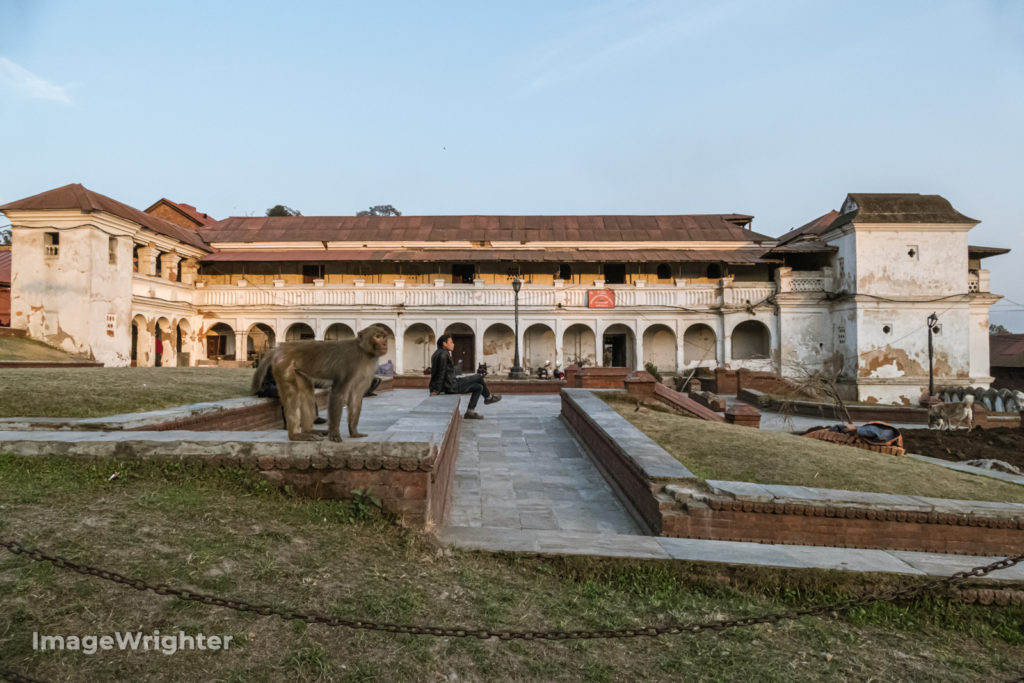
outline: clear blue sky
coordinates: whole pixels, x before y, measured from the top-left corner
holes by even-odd
[[[988,260],[994,290],[1020,304],[998,303],[992,320],[1024,332],[1024,242],[1019,205],[1024,194],[1024,2],[1004,0],[894,2],[740,1],[290,2],[0,0],[0,203],[76,182],[142,209],[161,197],[194,204],[216,218],[259,214],[279,202],[307,214],[351,214],[372,204],[391,203],[407,214],[747,213],[755,215],[754,229],[774,236],[839,206],[847,192],[942,193],[961,211],[984,222],[972,232],[971,244],[1010,247],[1015,253]]]

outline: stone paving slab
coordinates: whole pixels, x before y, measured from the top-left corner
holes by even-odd
[[[481,403],[477,410],[485,416],[485,420],[464,420],[460,435],[460,444],[454,482],[450,524],[457,527],[493,527],[503,533],[512,530],[523,530],[631,534],[640,532],[620,502],[558,417],[561,404],[558,395],[506,395],[501,402],[486,406]]]
[[[775,545],[741,542],[612,534],[573,533],[519,529],[494,530],[486,528],[449,526],[435,532],[440,541],[468,550],[521,552],[554,555],[584,555],[588,556],[682,561],[740,566],[763,566],[793,569],[815,569],[941,577],[988,564],[1002,558],[896,551],[789,545]],[[1018,565],[989,575],[983,580],[1024,582],[1024,567]]]

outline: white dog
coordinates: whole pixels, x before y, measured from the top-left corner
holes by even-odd
[[[929,407],[929,428],[948,430],[965,423],[969,432],[973,427],[973,407],[974,395],[966,394],[962,403],[938,403]]]

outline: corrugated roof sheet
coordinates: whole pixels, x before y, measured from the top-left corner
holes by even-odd
[[[80,184],[74,183],[0,206],[0,211],[17,210],[49,210],[76,209],[87,213],[97,211],[106,212],[138,224],[155,232],[205,250],[210,250],[209,246],[204,242],[196,232],[143,212],[104,195],[89,190]]]
[[[990,335],[990,367],[1024,367],[1024,334],[1001,334],[997,335]]]
[[[712,250],[654,250],[648,249],[612,250],[507,250],[482,248],[478,249],[340,250],[253,250],[241,251],[223,250],[200,259],[204,263],[227,262],[264,262],[271,261],[294,262],[377,261],[388,262],[409,261],[480,262],[498,261],[525,262],[720,262],[735,264],[751,264],[770,262],[762,258],[767,249],[762,248],[747,248]]]
[[[462,240],[478,242],[495,241],[631,241],[726,241],[755,242],[770,241],[774,238],[741,228],[735,222],[739,214],[708,215],[628,216],[387,216],[350,216],[232,217],[199,229],[200,235],[209,243],[296,241],[330,241],[353,242],[391,241],[396,242]]]

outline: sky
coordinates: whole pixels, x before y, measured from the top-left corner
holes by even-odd
[[[849,192],[915,192],[944,195],[958,211],[982,221],[970,234],[970,244],[1012,248],[1011,254],[986,260],[993,291],[1006,297],[992,308],[992,321],[1024,333],[1024,233],[1019,205],[1024,189],[1024,3],[1015,0],[840,2],[826,0],[646,1],[521,0],[502,2],[309,2],[0,0],[0,204],[74,182],[143,210],[161,197],[194,205],[211,216],[258,215],[278,203],[311,215],[348,215],[376,204],[391,204],[406,214],[644,214],[741,213],[755,215],[753,230],[775,236],[838,207]]]

